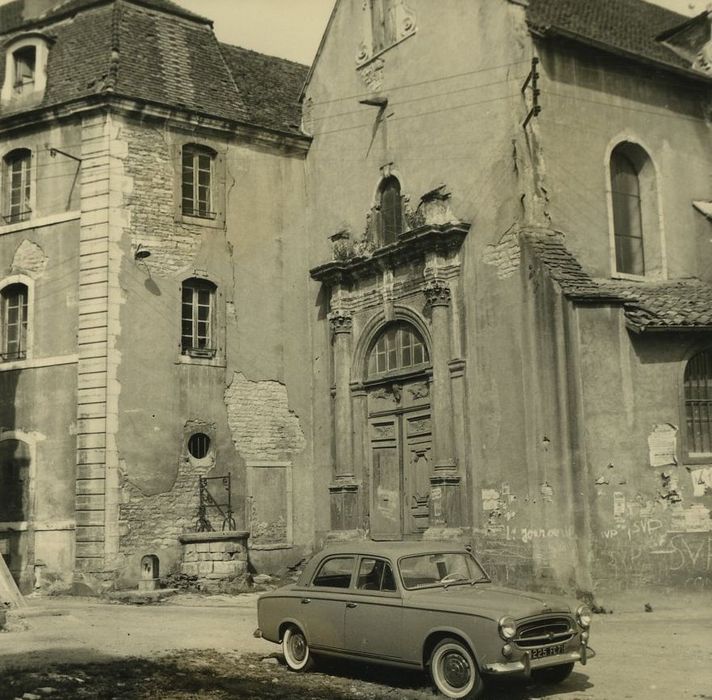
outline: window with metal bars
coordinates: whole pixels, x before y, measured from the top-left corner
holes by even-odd
[[[32,155],[29,149],[16,149],[5,156],[4,191],[5,189],[3,220],[8,224],[21,222],[30,218],[31,212],[31,167]]]
[[[401,371],[416,369],[423,366],[429,362],[427,349],[421,337],[411,325],[405,322],[399,322],[390,325],[381,333],[372,347],[369,358],[369,377],[375,377]]]
[[[181,353],[192,357],[213,358],[216,353],[216,345],[214,335],[214,326],[216,286],[211,282],[201,279],[193,278],[184,282],[182,286],[182,318]]]
[[[213,205],[213,188],[215,152],[206,147],[191,144],[182,147],[182,213],[186,216],[192,216],[202,218],[215,219],[217,215]]]
[[[712,454],[712,348],[699,353],[691,358],[686,365],[684,376],[684,394],[686,417],[686,433],[687,453],[689,457],[693,457]]]
[[[27,355],[28,309],[28,287],[21,283],[15,283],[5,287],[1,293],[3,322],[2,351],[2,360],[7,361],[25,359]]]

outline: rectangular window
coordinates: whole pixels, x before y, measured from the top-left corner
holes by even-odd
[[[3,312],[3,360],[8,361],[23,359],[26,357],[27,345],[28,310],[28,298],[27,287],[22,284],[13,284],[3,290],[2,294]]]
[[[206,149],[192,146],[185,146],[182,152],[182,211],[184,215],[212,219],[216,218],[216,214],[213,210],[212,199],[212,186],[214,154]]]
[[[357,588],[364,590],[385,591],[391,592],[396,591],[396,586],[391,567],[389,563],[383,560],[370,558],[363,558],[360,563]]]
[[[213,331],[214,301],[216,288],[213,284],[205,280],[189,280],[183,284],[182,293],[181,338],[181,350],[182,354],[198,357],[210,358],[214,357],[216,352]]]
[[[36,50],[34,46],[28,46],[17,50],[13,54],[15,74],[14,77],[14,87],[19,90],[26,85],[34,83],[35,78]]]
[[[326,561],[322,566],[312,582],[312,586],[339,588],[349,588],[355,561],[354,557],[334,557]]]
[[[6,223],[16,223],[30,219],[31,209],[31,152],[24,149],[9,154],[5,160],[6,195],[4,219]]]

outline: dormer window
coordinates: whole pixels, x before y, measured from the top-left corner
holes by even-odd
[[[0,95],[0,103],[5,104],[17,101],[21,106],[38,103],[43,97],[47,79],[46,71],[49,47],[49,39],[42,34],[36,33],[19,38],[7,45],[5,59],[5,73],[3,86]]]
[[[22,92],[25,87],[29,85],[33,85],[35,81],[36,55],[36,48],[33,46],[26,46],[17,50],[13,53],[13,57],[15,77],[13,86],[16,92]]]

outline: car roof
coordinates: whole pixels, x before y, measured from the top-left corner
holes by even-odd
[[[462,552],[466,551],[464,544],[455,542],[413,541],[406,542],[400,541],[386,541],[353,540],[349,541],[329,543],[321,550],[316,552],[305,567],[299,579],[299,585],[306,585],[311,579],[317,566],[326,557],[334,555],[377,556],[388,558],[395,562],[400,557],[412,555],[445,552]]]
[[[395,542],[355,541],[336,543],[330,543],[316,555],[338,554],[375,555],[394,558],[410,555],[424,553],[433,553],[451,551],[465,551],[464,545],[457,543],[434,542],[422,541],[405,542],[399,541]]]

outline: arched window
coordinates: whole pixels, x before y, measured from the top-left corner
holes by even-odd
[[[400,184],[397,178],[393,176],[389,176],[382,181],[379,190],[380,223],[381,245],[385,245],[394,242],[399,234],[403,232],[403,217],[401,191]]]
[[[31,165],[32,155],[29,149],[16,149],[7,154],[4,159],[4,189],[3,216],[5,223],[16,223],[29,219],[31,214]]]
[[[712,453],[712,350],[705,350],[692,357],[687,363],[684,374],[684,395],[686,418],[686,436],[687,452],[689,456],[708,455]]]
[[[213,358],[216,353],[215,324],[215,304],[216,286],[210,281],[198,278],[191,278],[182,284],[182,316],[181,349],[182,354],[194,357]]]
[[[215,219],[217,215],[214,204],[214,163],[216,154],[213,150],[207,147],[194,144],[189,144],[182,147],[182,215],[203,218]]]
[[[28,287],[21,283],[14,283],[4,287],[0,293],[2,312],[2,359],[6,361],[25,359],[27,355],[28,309]]]
[[[368,365],[368,377],[377,377],[403,371],[415,370],[426,365],[429,361],[428,351],[422,338],[413,326],[405,322],[396,322],[387,326],[377,338],[370,351]]]
[[[617,146],[612,152],[610,162],[611,194],[615,249],[615,262],[616,272],[628,274],[641,275],[646,274],[645,240],[654,224],[656,208],[653,167],[650,159],[644,149],[634,143],[626,142]]]

